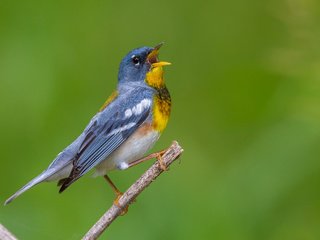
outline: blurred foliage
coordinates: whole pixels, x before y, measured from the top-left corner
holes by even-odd
[[[160,149],[169,145],[176,138],[186,150],[180,164],[176,164],[139,197],[126,216],[117,220],[102,237],[110,239],[282,239],[320,239],[320,80],[320,2],[315,0],[225,1],[51,1],[17,1],[1,0],[0,5],[0,146],[1,150],[0,201],[4,201],[7,197],[46,167],[57,154],[79,134],[116,85],[118,63],[129,50],[143,45],[152,46],[162,41],[167,42],[161,50],[161,59],[172,62],[172,66],[166,68],[166,79],[173,98],[173,113],[168,127],[155,149]],[[112,203],[114,195],[101,177],[95,179],[85,176],[64,193],[59,195],[55,184],[41,184],[28,192],[7,207],[0,207],[0,221],[21,239],[79,239]],[[109,173],[123,191],[152,163],[145,163],[133,169]]]

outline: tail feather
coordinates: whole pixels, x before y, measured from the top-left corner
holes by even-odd
[[[64,183],[68,178],[63,178],[59,180],[57,184],[58,187],[62,186]]]
[[[61,186],[59,190],[59,193],[61,193],[69,187],[69,186],[76,180],[70,177],[64,179],[62,179],[64,180],[60,182],[60,186]]]
[[[53,174],[53,171],[48,169],[47,169],[39,175],[33,179],[20,189],[9,198],[5,201],[4,205],[6,205],[13,201],[16,198],[26,191],[33,187],[34,186],[44,181]]]

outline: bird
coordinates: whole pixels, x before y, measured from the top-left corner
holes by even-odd
[[[154,47],[142,47],[134,49],[127,54],[122,60],[119,67],[117,88],[105,102],[99,110],[93,117],[83,131],[72,143],[59,153],[49,166],[40,174],[34,178],[5,201],[4,205],[8,204],[23,193],[39,183],[46,182],[57,181],[60,188],[59,192],[61,193],[90,170],[94,168],[96,169],[95,175],[104,177],[113,189],[118,200],[122,194],[109,177],[107,173],[112,170],[124,170],[152,158],[156,157],[162,170],[166,170],[166,166],[162,161],[161,155],[165,152],[161,151],[143,157],[149,149],[153,147],[166,127],[170,116],[171,108],[171,98],[163,77],[164,74],[163,67],[172,63],[158,60],[159,49],[163,44],[162,42]]]

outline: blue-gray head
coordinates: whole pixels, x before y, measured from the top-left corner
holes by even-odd
[[[118,79],[119,84],[130,82],[144,82],[146,75],[152,68],[164,66],[170,64],[166,62],[158,62],[158,56],[159,50],[162,45],[161,43],[155,47],[143,47],[135,49],[129,52],[123,59],[120,64]]]

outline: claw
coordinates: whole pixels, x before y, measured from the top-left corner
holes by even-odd
[[[122,197],[123,193],[121,193],[120,191],[116,193],[116,197],[114,201],[113,200],[113,204],[122,210],[121,214],[120,214],[121,216],[125,215],[128,211],[128,206],[127,206],[124,208],[121,207],[119,203],[120,198]]]
[[[114,201],[113,200],[113,204],[120,208],[119,201],[119,200],[123,194],[124,193],[118,192],[116,193],[116,197]]]
[[[157,156],[157,159],[159,163],[161,170],[166,171],[168,171],[168,169],[166,165],[163,161],[162,156],[164,152],[160,152]]]

